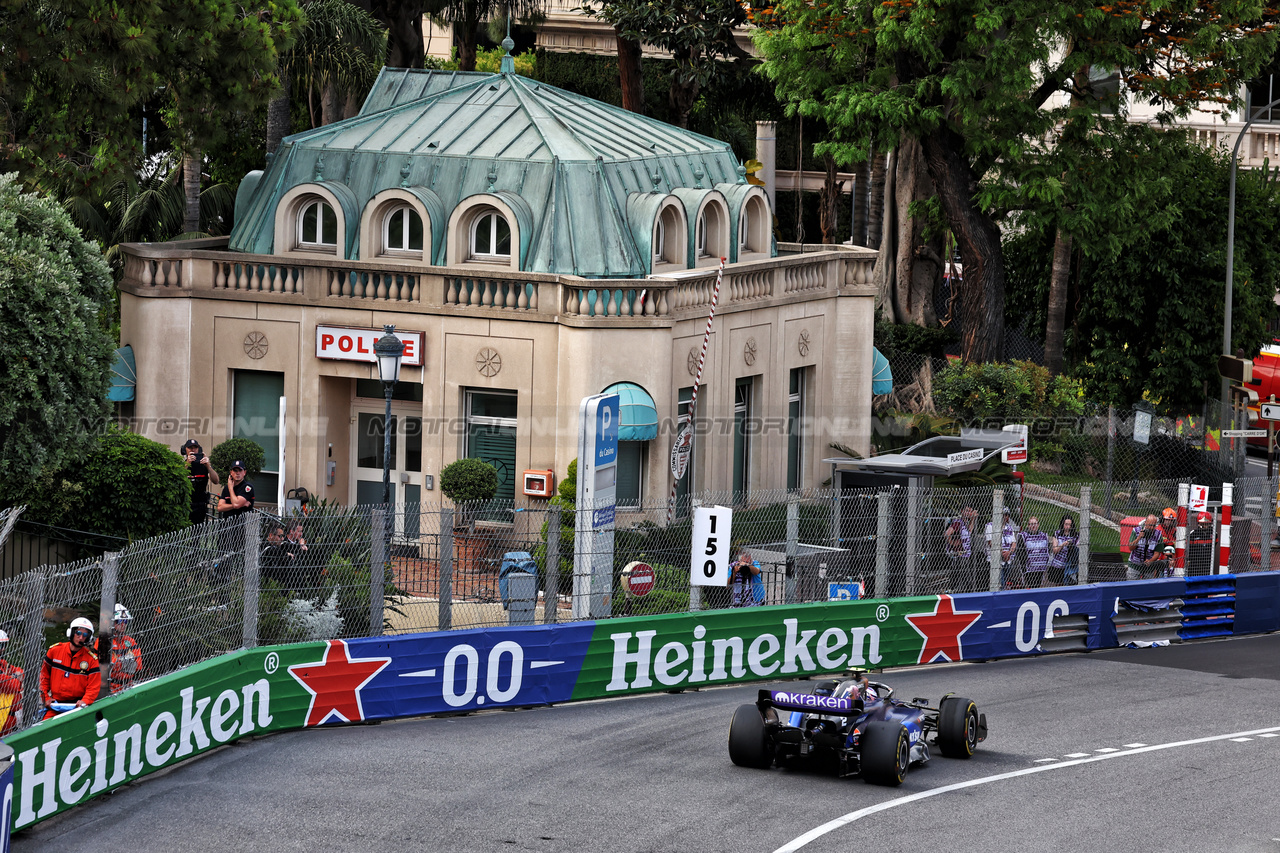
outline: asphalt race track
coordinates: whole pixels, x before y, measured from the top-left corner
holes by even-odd
[[[937,757],[895,790],[800,770],[749,771],[729,764],[726,747],[728,721],[737,704],[754,700],[756,685],[513,711],[295,732],[230,745],[15,835],[14,851],[395,851],[591,851],[595,853],[803,850],[807,853],[859,850],[1024,853],[1031,851],[1280,851],[1280,634],[1143,650],[1122,650],[890,671],[881,676],[903,698],[938,698],[948,690],[972,697],[989,717],[991,736],[968,762]]]

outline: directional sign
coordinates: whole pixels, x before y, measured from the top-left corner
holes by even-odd
[[[1267,420],[1280,420],[1280,403],[1263,403],[1261,406],[1261,418]]]
[[[1267,435],[1267,430],[1263,429],[1237,429],[1233,430],[1221,430],[1221,436],[1227,438],[1265,438]]]
[[[947,454],[947,462],[953,464],[960,464],[974,462],[981,462],[986,452],[981,448],[962,451]]]

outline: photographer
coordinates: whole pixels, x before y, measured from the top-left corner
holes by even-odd
[[[760,577],[760,565],[753,561],[748,551],[743,550],[738,553],[737,559],[730,567],[731,606],[736,607],[756,606],[762,603],[765,597],[764,581]]]
[[[190,519],[192,525],[202,524],[206,519],[208,511],[208,486],[210,482],[215,485],[220,485],[220,479],[198,441],[190,439],[182,446],[182,453],[192,487]]]

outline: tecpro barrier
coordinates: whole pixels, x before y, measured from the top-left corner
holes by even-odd
[[[878,668],[1023,656],[1073,647],[1104,648],[1118,644],[1114,618],[1118,612],[1165,612],[1188,593],[1186,578],[1146,582],[752,608],[518,628],[500,628],[307,643],[238,651],[179,671],[26,730],[7,739],[16,754],[12,827],[25,827],[156,770],[245,736],[323,725],[524,706],[769,679],[785,679],[862,667]],[[1220,615],[1236,634],[1280,629],[1280,573],[1234,577],[1234,612]],[[1074,640],[1062,646],[1064,626]],[[1213,619],[1201,609],[1196,620]]]

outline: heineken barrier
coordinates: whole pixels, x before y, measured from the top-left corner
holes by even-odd
[[[166,766],[243,737],[312,726],[524,706],[841,671],[1029,655],[1062,648],[1062,625],[1070,624],[1078,649],[1116,646],[1114,615],[1124,599],[1170,599],[1188,592],[1186,580],[1163,581],[769,607],[515,628],[501,628],[308,643],[239,651],[189,667],[26,730],[7,740],[17,755],[13,793],[13,827],[19,829]],[[1276,585],[1257,578],[1235,606],[1250,612],[1234,614],[1259,630],[1277,629]]]

